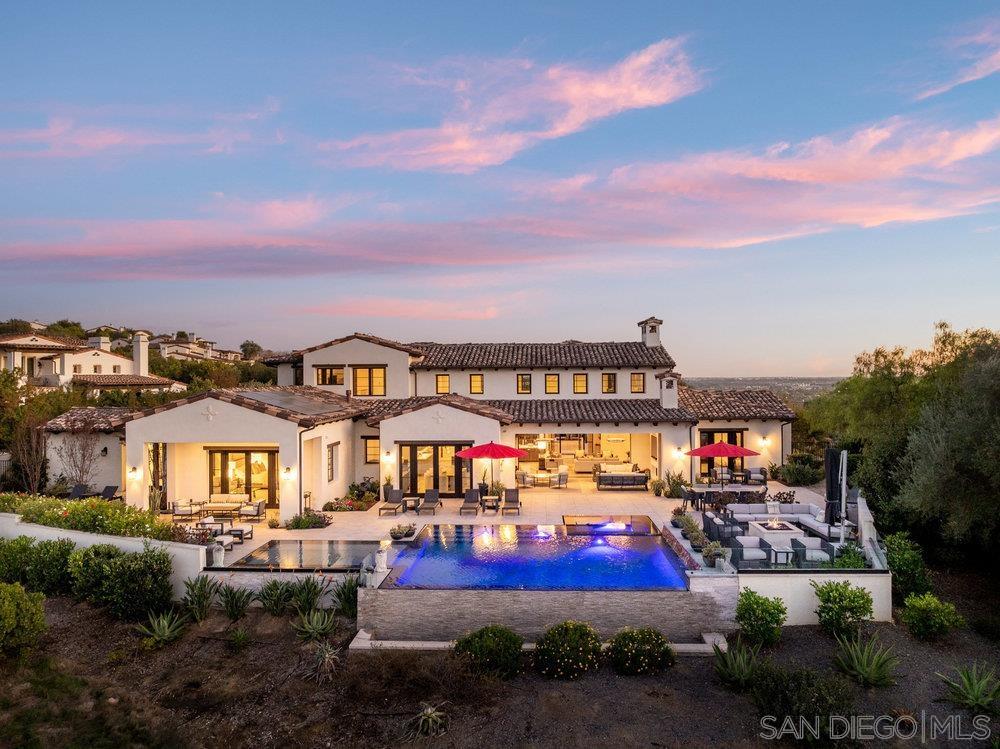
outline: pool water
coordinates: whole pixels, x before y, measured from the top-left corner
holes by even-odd
[[[401,551],[392,566],[394,570],[381,587],[439,589],[590,590],[643,590],[686,589],[683,563],[658,535],[614,535],[606,529],[585,536],[579,525],[502,525],[494,526],[448,525],[426,526],[409,546]]]
[[[354,571],[360,569],[363,561],[368,555],[374,555],[382,545],[377,541],[350,541],[296,540],[272,540],[256,549],[248,555],[226,566],[226,568],[248,571]],[[389,565],[393,563],[401,547],[397,544],[387,547]]]

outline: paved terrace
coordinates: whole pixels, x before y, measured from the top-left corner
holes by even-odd
[[[571,481],[570,487],[564,489],[532,488],[521,490],[522,512],[518,514],[486,512],[459,514],[462,499],[442,499],[442,505],[435,514],[410,512],[378,516],[378,505],[365,512],[333,512],[331,524],[325,528],[308,530],[269,529],[264,522],[254,524],[254,538],[241,545],[237,544],[226,556],[227,564],[235,561],[272,539],[359,540],[380,540],[389,538],[389,529],[399,523],[413,523],[418,531],[425,524],[466,524],[487,525],[508,524],[531,525],[562,525],[564,515],[647,515],[660,527],[668,526],[674,508],[681,505],[681,500],[658,497],[649,492],[630,490],[596,490],[590,481]],[[795,487],[796,500],[824,507],[826,498],[809,489]],[[769,482],[770,493],[789,489],[781,484]]]

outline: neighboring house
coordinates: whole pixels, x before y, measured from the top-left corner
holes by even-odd
[[[279,386],[211,391],[118,418],[125,430],[128,502],[145,507],[150,485],[165,488],[168,501],[203,499],[214,493],[238,493],[265,500],[286,519],[306,506],[306,494],[313,507],[345,494],[349,484],[368,476],[390,481],[410,496],[435,487],[444,496],[458,496],[478,483],[491,464],[454,458],[459,449],[493,440],[526,450],[520,468],[553,470],[564,464],[575,478],[587,480],[601,463],[633,465],[658,477],[671,470],[692,478],[709,473],[714,461],[688,458],[687,449],[719,440],[747,446],[761,455],[729,463],[733,469],[781,464],[790,449],[793,412],[768,391],[697,391],[679,386],[674,361],[660,343],[660,319],[642,320],[640,341],[616,342],[406,344],[358,333],[265,361],[279,370]],[[513,486],[515,465],[511,459],[497,464],[497,478]],[[146,467],[160,465],[155,477]]]
[[[215,348],[215,342],[202,339],[196,336],[192,336],[188,339],[178,339],[167,337],[154,338],[151,343],[157,347],[159,353],[162,357],[185,360],[208,360],[239,361],[243,359],[240,352]]]
[[[99,491],[106,486],[124,487],[124,430],[121,425],[121,419],[131,411],[126,408],[110,407],[75,407],[48,422],[43,426],[47,434],[48,481],[50,486],[59,483],[76,484],[74,474],[89,464],[90,470],[87,482],[94,491]],[[92,435],[85,444],[80,438],[81,434]]]
[[[48,325],[35,320],[28,323],[28,324],[32,332],[38,332],[46,330]]]
[[[127,358],[112,351],[108,337],[93,337],[85,341],[40,334],[19,334],[0,337],[0,368],[12,370],[19,369],[32,385],[45,388],[80,387],[97,394],[107,390],[182,391],[187,387],[182,383],[148,373],[148,335],[140,331],[133,338],[133,357]]]

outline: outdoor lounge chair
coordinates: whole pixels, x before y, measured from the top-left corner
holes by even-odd
[[[387,497],[384,502],[379,508],[379,516],[390,512],[394,515],[398,513],[402,507],[403,499],[403,493],[402,489],[389,489],[387,492]]]
[[[179,518],[184,519],[195,519],[199,514],[198,508],[190,504],[182,504],[174,501],[171,505],[170,513],[173,519]]]
[[[753,468],[749,469],[745,472],[746,478],[746,483],[751,484],[766,484],[768,479],[767,470],[766,468],[761,467],[759,468]]]
[[[768,542],[761,538],[754,536],[736,536],[733,540],[732,554],[730,560],[733,566],[739,569],[770,568],[773,549]]]
[[[215,538],[227,534],[226,525],[233,526],[230,520],[221,518],[217,519],[210,515],[203,518],[196,523],[196,527],[207,529]]]
[[[687,512],[689,508],[689,504],[692,510],[700,510],[700,497],[699,493],[691,489],[682,486],[681,492],[682,504],[681,508],[683,512]]]
[[[113,500],[118,491],[119,487],[115,485],[115,486],[107,485],[109,486],[105,486],[100,495],[100,497],[106,500]]]
[[[241,507],[238,512],[239,519],[243,521],[254,522],[259,522],[264,518],[265,510],[266,500],[257,500],[248,505]]]
[[[441,506],[441,503],[439,497],[439,491],[435,489],[430,489],[425,491],[423,500],[416,508],[418,515],[427,510],[431,511],[432,514],[435,514],[437,508]]]
[[[831,543],[818,537],[806,537],[804,538],[791,538],[791,545],[794,555],[794,560],[796,567],[805,568],[821,567],[834,562],[835,550]]]
[[[73,486],[71,490],[68,499],[80,499],[88,494],[88,486],[85,484],[78,484]]]
[[[250,525],[233,525],[227,533],[237,539],[237,542],[242,544],[245,540],[253,538],[253,527]]]
[[[501,510],[501,514],[504,514],[508,512],[515,512],[520,515],[521,509],[521,504],[519,498],[519,489],[505,489],[503,499]]]
[[[733,482],[733,475],[729,468],[725,467],[712,469],[712,479],[713,483],[722,482]]]
[[[460,515],[466,512],[470,512],[475,515],[478,514],[480,506],[480,497],[478,489],[470,489],[465,492],[463,504],[460,506],[459,511]]]

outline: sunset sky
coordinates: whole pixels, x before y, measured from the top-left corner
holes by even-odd
[[[664,342],[685,375],[820,375],[848,373],[855,352],[881,344],[925,345],[937,319],[964,327],[1000,327],[1000,12],[996,3],[536,2],[310,3],[7,3],[0,30],[0,318],[74,319],[198,333],[231,348],[249,336],[270,349],[289,350],[359,330],[401,340],[601,340],[638,338],[637,321],[653,314],[665,319]]]

